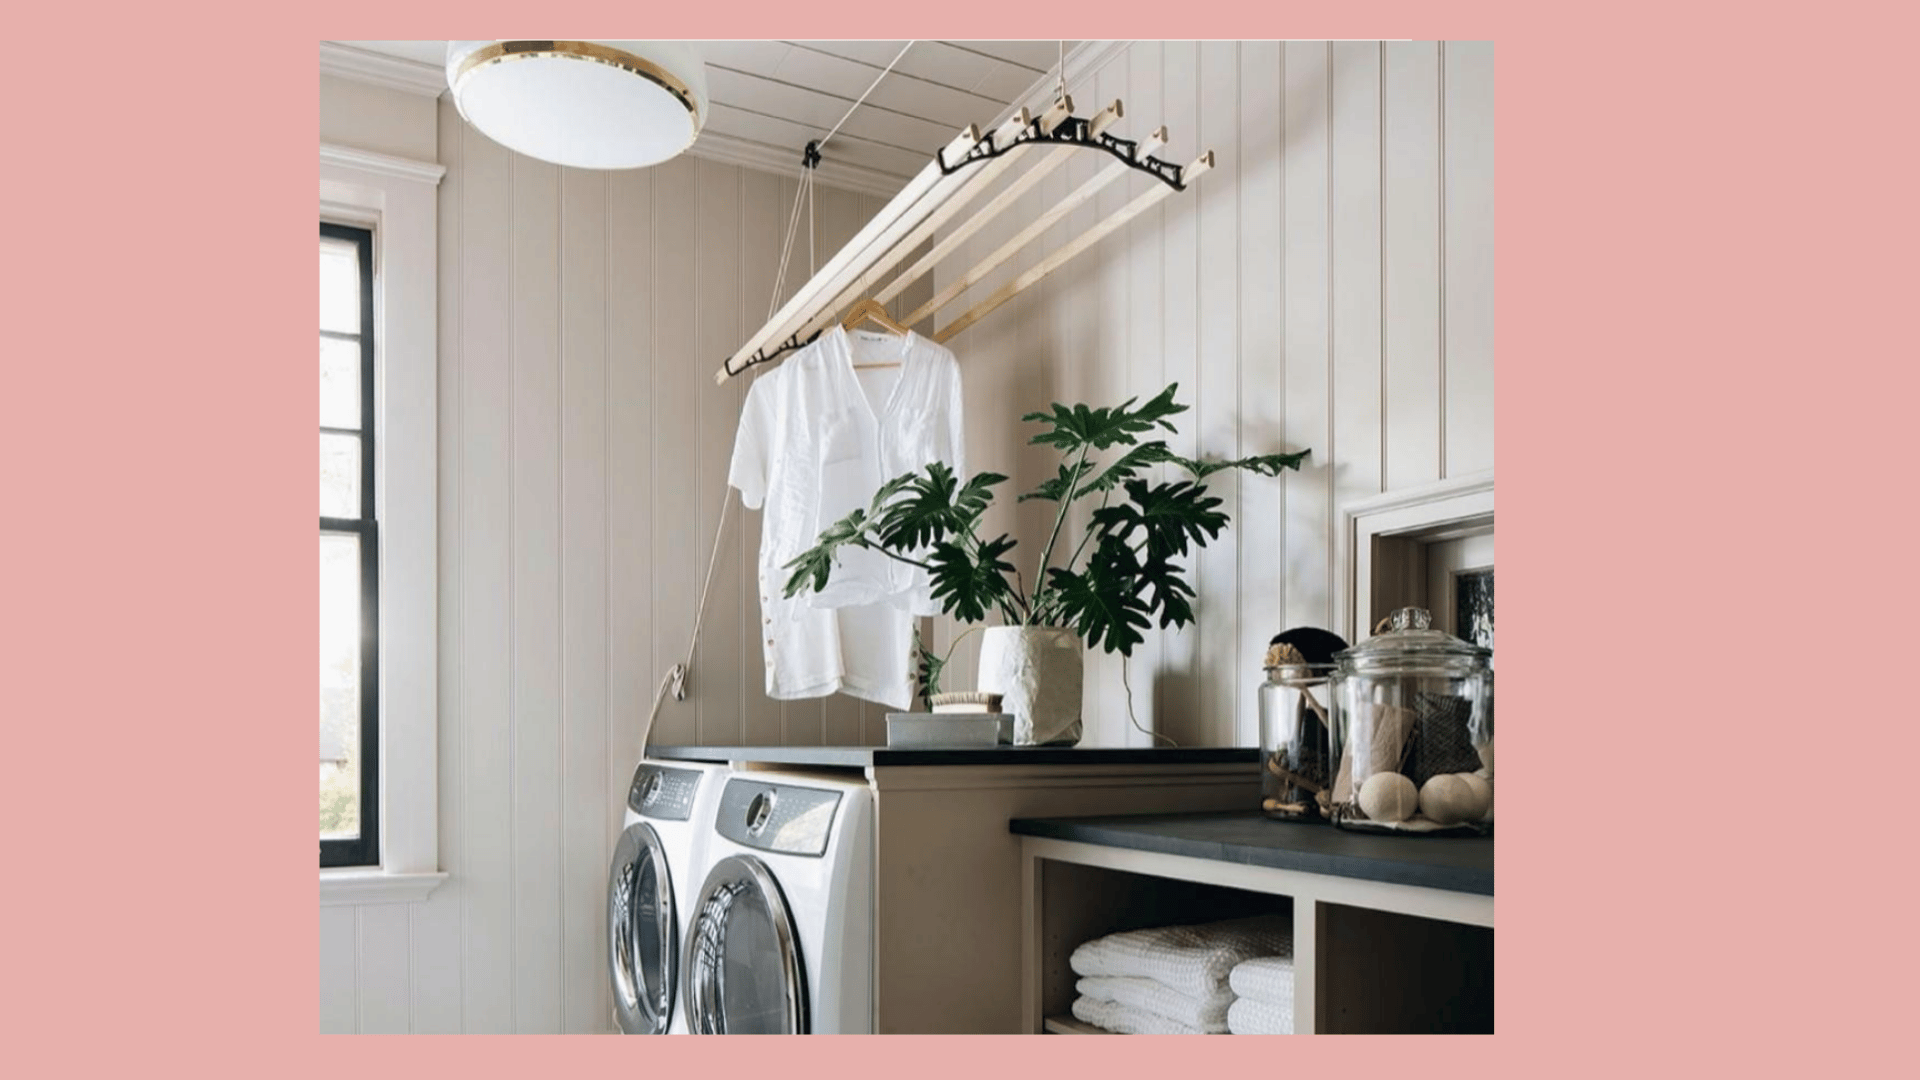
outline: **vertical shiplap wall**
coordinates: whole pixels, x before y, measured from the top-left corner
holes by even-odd
[[[750,379],[714,386],[711,372],[767,316],[795,181],[688,156],[645,170],[602,173],[562,169],[513,154],[475,132],[443,101],[438,112],[439,161],[448,169],[440,191],[440,833],[446,882],[421,904],[322,908],[320,934],[322,1031],[592,1032],[612,1025],[604,962],[604,880],[644,722],[662,673],[684,656],[719,515],[737,416]],[[759,520],[732,505],[686,702],[667,701],[652,738],[658,743],[883,743],[883,710],[849,698],[781,704],[762,693],[760,621],[754,583]],[[803,229],[782,293],[789,294],[884,204],[881,198],[819,187],[812,254]],[[928,295],[923,286],[898,302],[912,307]]]
[[[1123,97],[1127,138],[1167,123],[1172,139],[1160,156],[1183,163],[1211,147],[1218,168],[951,342],[966,375],[970,467],[1009,473],[1011,494],[1052,475],[1056,458],[1025,443],[1033,432],[1016,417],[1054,400],[1107,405],[1179,382],[1186,412],[1172,441],[1182,452],[1224,457],[1312,447],[1307,469],[1278,479],[1228,475],[1211,483],[1235,525],[1190,563],[1198,622],[1178,633],[1154,632],[1126,666],[1135,710],[1143,724],[1184,744],[1253,744],[1258,726],[1253,690],[1267,639],[1290,625],[1332,626],[1336,528],[1341,505],[1378,493],[1493,467],[1493,49],[1488,43],[1138,42],[1073,91],[1096,106]],[[1147,745],[1151,737],[1130,727],[1118,658],[1088,656],[1085,746]],[[1151,183],[1129,176],[937,316],[946,321]],[[1004,221],[982,231],[939,273],[943,285],[1092,173],[1093,161],[1067,166]],[[1029,582],[1051,518],[1044,503],[997,507],[988,525],[1020,539],[1014,558]],[[975,637],[959,648],[954,683],[971,679]],[[955,628],[939,626],[935,641],[952,641]]]
[[[710,370],[767,312],[793,181],[690,157],[631,173],[577,173],[512,155],[472,131],[445,102],[439,106],[440,202],[440,831],[446,882],[425,903],[321,909],[320,1024],[325,1031],[599,1031],[609,1026],[601,922],[605,868],[645,716],[661,674],[683,655],[722,497],[727,454],[746,379],[715,388]],[[966,376],[970,466],[1009,472],[1022,490],[1054,468],[1017,416],[1050,400],[1109,402],[1181,382],[1183,451],[1225,455],[1313,446],[1307,472],[1217,483],[1235,527],[1194,564],[1200,623],[1179,634],[1151,634],[1126,669],[1141,722],[1184,743],[1250,743],[1256,726],[1251,691],[1264,641],[1283,626],[1331,621],[1333,524],[1343,501],[1493,466],[1493,49],[1482,43],[1141,43],[1120,54],[1074,95],[1126,102],[1130,138],[1163,121],[1172,128],[1169,160],[1214,148],[1221,166],[952,342]],[[687,703],[667,703],[654,736],[658,742],[831,743],[884,741],[883,709],[848,699],[779,703],[763,696],[754,569],[759,516],[732,508]],[[1146,745],[1150,737],[1129,727],[1118,659],[1095,653],[1088,660],[1086,746]],[[1116,184],[941,315],[947,319],[1145,188],[1143,177]],[[1088,154],[1068,164],[965,248],[976,260],[1092,175],[1101,163]],[[823,262],[875,212],[882,199],[820,189],[816,257]],[[1020,536],[1025,574],[1051,521],[1043,503],[999,507],[992,525]],[[977,634],[957,651],[951,685],[970,684]],[[788,292],[807,276],[804,245],[788,275]],[[956,256],[935,281],[971,264]]]

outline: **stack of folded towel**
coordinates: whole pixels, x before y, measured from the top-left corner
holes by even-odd
[[[1086,942],[1074,951],[1069,963],[1079,978],[1072,1014],[1081,1021],[1122,1034],[1218,1034],[1230,1031],[1230,1008],[1235,1002],[1228,975],[1249,958],[1291,955],[1291,917],[1279,915],[1123,932]]]
[[[1226,1014],[1227,1029],[1233,1034],[1293,1034],[1293,972],[1291,956],[1275,956],[1247,960],[1236,965],[1229,974],[1229,986],[1233,997]]]

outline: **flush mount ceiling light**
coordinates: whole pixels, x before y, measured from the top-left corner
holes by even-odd
[[[682,43],[630,41],[451,41],[445,70],[456,106],[464,118],[489,137],[512,150],[555,164],[596,169],[632,168],[659,163],[687,149],[698,134],[708,108],[703,63]]]

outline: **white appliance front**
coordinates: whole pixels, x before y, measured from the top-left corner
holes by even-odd
[[[702,874],[701,855],[727,771],[726,766],[642,761],[635,771],[628,791],[624,827],[609,869],[607,907],[609,976],[617,1027],[627,1034],[686,1033],[685,1009],[678,996],[680,947]]]
[[[872,793],[864,781],[841,781],[808,775],[758,772],[729,776],[718,798],[703,860],[708,868],[688,922],[681,965],[682,995],[689,1030],[694,1033],[855,1034],[873,1031],[874,910],[873,905],[874,819]]]

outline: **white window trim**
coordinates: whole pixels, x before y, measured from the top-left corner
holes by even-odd
[[[411,902],[423,899],[441,881],[437,845],[437,462],[437,186],[444,172],[443,166],[322,143],[319,151],[319,207],[322,218],[374,227],[374,275],[376,512],[380,525],[380,715],[379,866],[320,870],[321,903]]]

